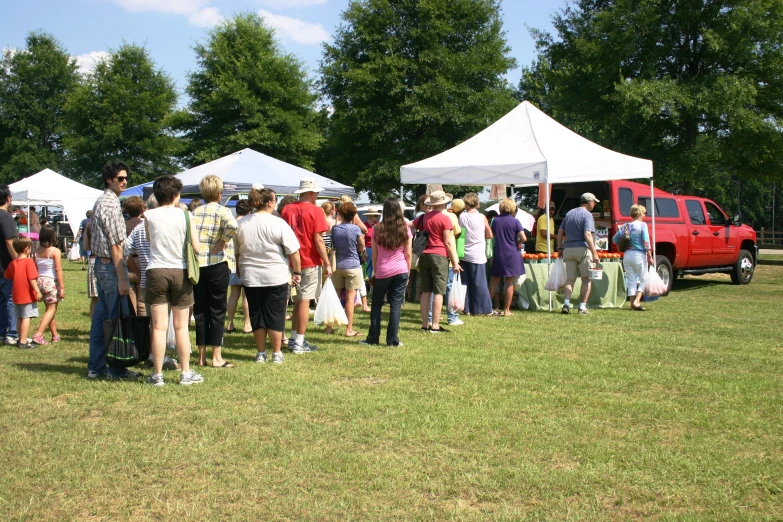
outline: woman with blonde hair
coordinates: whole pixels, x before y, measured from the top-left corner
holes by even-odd
[[[486,275],[486,240],[494,237],[487,218],[478,211],[479,203],[478,196],[474,191],[465,195],[463,199],[466,209],[460,214],[459,221],[463,231],[464,241],[464,255],[460,262],[463,269],[462,278],[462,284],[466,286],[465,313],[469,315],[490,315],[493,311]]]
[[[519,245],[527,241],[522,225],[514,216],[518,207],[512,198],[506,198],[499,204],[500,214],[492,221],[491,228],[494,238],[494,253],[490,280],[491,296],[493,300],[501,279],[505,277],[505,284],[503,305],[504,309],[502,313],[493,313],[493,315],[512,316],[510,309],[513,298],[514,285],[516,278],[525,273],[524,265]]]
[[[624,254],[623,263],[626,280],[627,294],[631,302],[631,311],[647,311],[641,304],[641,299],[646,283],[646,277],[649,265],[653,263],[649,232],[646,224],[643,220],[647,209],[641,205],[633,205],[630,210],[633,221],[619,228],[613,239],[613,243],[619,243],[627,233],[630,243]]]

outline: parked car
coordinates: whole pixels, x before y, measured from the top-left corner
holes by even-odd
[[[695,196],[675,195],[656,189],[654,193],[655,201],[655,224],[656,266],[658,272],[670,291],[676,276],[688,274],[729,273],[733,284],[744,285],[751,283],[758,255],[755,232],[751,227],[741,224],[739,214],[731,217],[714,202],[708,199]],[[651,228],[650,186],[628,181],[610,181],[606,182],[566,185],[553,188],[552,197],[557,204],[556,221],[560,221],[569,210],[578,206],[581,193],[591,191],[603,202],[594,209],[597,232],[596,242],[599,249],[617,251],[610,239],[618,228],[631,221],[630,209],[633,204],[643,204],[648,210],[645,220]]]

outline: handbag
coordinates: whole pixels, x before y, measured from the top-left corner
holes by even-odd
[[[625,252],[630,246],[631,241],[630,240],[630,234],[628,230],[628,225],[624,225],[624,235],[618,243],[618,252]]]
[[[426,247],[428,242],[429,232],[421,228],[424,224],[423,220],[424,216],[420,216],[419,221],[419,226],[414,225],[417,229],[416,233],[413,238],[412,247],[412,260],[411,264],[412,268],[417,268],[419,264],[420,258]]]
[[[185,215],[186,227],[186,234],[184,248],[184,255],[187,266],[187,275],[190,282],[194,285],[198,283],[200,271],[198,256],[193,248],[191,241],[191,235],[190,214],[188,210],[183,210]]]
[[[107,366],[120,369],[130,367],[148,359],[150,352],[150,318],[137,316],[131,304],[128,307],[129,312],[123,316],[121,298],[118,294],[118,308],[119,312],[117,318],[104,320],[102,324],[104,335],[104,353]]]

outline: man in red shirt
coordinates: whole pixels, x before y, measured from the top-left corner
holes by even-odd
[[[331,276],[332,270],[323,239],[322,233],[328,231],[328,227],[323,210],[315,204],[318,193],[322,190],[311,177],[300,180],[300,188],[296,192],[299,196],[299,201],[285,206],[280,217],[293,229],[300,244],[301,272],[301,281],[298,289],[292,317],[292,330],[289,340],[289,349],[295,354],[306,353],[317,350],[317,346],[309,344],[304,339],[309,319],[310,300],[317,298],[320,294],[322,276],[321,271],[322,265],[327,278]]]

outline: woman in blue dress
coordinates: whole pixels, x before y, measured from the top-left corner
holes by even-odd
[[[494,315],[512,316],[510,309],[513,298],[514,284],[517,278],[526,272],[522,258],[519,245],[526,241],[526,236],[520,222],[515,218],[516,204],[513,199],[507,198],[500,203],[500,215],[493,220],[491,226],[494,237],[494,255],[491,270],[490,288],[493,300],[501,279],[506,278],[503,292],[504,302],[504,309],[502,313],[492,313]]]

